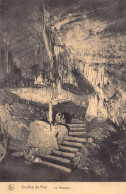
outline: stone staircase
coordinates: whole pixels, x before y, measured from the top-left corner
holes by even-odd
[[[72,171],[72,161],[75,156],[76,156],[76,152],[80,152],[79,151],[82,146],[86,141],[86,134],[85,127],[85,123],[73,123],[69,124],[69,133],[68,135],[64,137],[64,139],[59,148],[49,155],[42,157],[41,164],[51,167],[53,167],[62,171],[69,173]]]

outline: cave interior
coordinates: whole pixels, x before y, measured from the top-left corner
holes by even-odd
[[[28,169],[29,173],[35,173],[35,168],[42,169],[46,173],[32,179],[28,176],[25,181],[65,181],[110,181],[115,180],[119,181],[126,180],[125,173],[126,169],[126,107],[126,0],[31,0],[1,0],[0,3],[0,168],[1,174],[5,173],[6,175],[0,175],[0,181],[19,181],[25,180],[24,169]],[[17,171],[22,169],[22,177],[16,176],[14,171],[7,167],[11,164],[17,165]],[[60,177],[55,174],[58,172],[62,173]],[[49,174],[54,172],[55,176],[51,180],[52,174]],[[34,164],[43,166],[31,166]],[[8,175],[11,171],[13,176]],[[45,174],[51,175],[48,178]],[[30,168],[27,164],[31,164]]]

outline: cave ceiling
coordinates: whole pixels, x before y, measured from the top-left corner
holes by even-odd
[[[29,68],[31,68],[36,63],[43,67],[43,62],[48,64],[49,60],[47,54],[43,41],[41,30],[43,24],[42,23],[41,10],[44,5],[45,9],[45,24],[52,37],[55,39],[54,44],[60,46],[64,49],[63,53],[63,57],[68,57],[72,60],[80,60],[84,63],[93,64],[102,63],[107,67],[110,65],[116,64],[114,67],[114,76],[123,81],[125,81],[125,77],[126,69],[125,67],[126,55],[126,0],[53,0],[28,0],[30,1],[22,0],[0,0],[0,49],[4,49],[9,48],[12,54],[14,60],[17,67],[21,68],[24,76],[28,75]],[[120,68],[120,64],[122,68],[119,76],[118,73]],[[107,73],[112,75],[112,70]],[[77,65],[75,61],[74,65]]]

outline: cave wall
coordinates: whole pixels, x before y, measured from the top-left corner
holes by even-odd
[[[125,55],[126,49],[126,35],[125,30],[126,8],[126,3],[123,1],[97,1],[93,2],[81,1],[74,1],[72,7],[68,2],[67,6],[65,3],[59,5],[57,1],[56,6],[52,7],[48,3],[48,10],[50,13],[50,19],[48,16],[48,22],[47,24],[50,28],[50,30],[55,37],[54,44],[55,42],[55,50],[54,50],[57,60],[59,60],[58,66],[59,70],[63,64],[60,60],[61,56],[64,56],[67,67],[67,73],[68,71],[70,76],[73,69],[74,69],[93,86],[94,92],[89,95],[89,107],[87,113],[87,117],[92,115],[94,117],[102,117],[105,119],[109,118],[113,122],[118,126],[124,125],[126,118],[126,91],[125,85],[126,81],[125,79],[126,75],[126,65],[125,63],[126,59]],[[61,70],[64,72],[64,69]]]
[[[36,77],[40,74],[46,75],[50,79],[56,82],[59,77],[62,83],[62,84],[67,83],[78,87],[78,80],[73,73],[74,69],[95,89],[91,93],[91,95],[97,95],[99,100],[97,102],[102,108],[101,112],[106,109],[110,118],[111,117],[114,122],[118,120],[115,115],[120,115],[119,111],[126,105],[125,95],[126,87],[125,88],[126,67],[125,63],[126,57],[126,35],[125,30],[126,8],[126,4],[124,0],[109,1],[107,0],[102,1],[98,0],[93,1],[81,0],[70,2],[72,1],[65,1],[59,2],[58,0],[52,1],[37,1],[32,0],[28,2],[24,0],[18,3],[14,0],[12,1],[0,1],[1,26],[0,30],[1,38],[1,50],[2,48],[5,54],[7,49],[11,53],[13,64],[15,65],[20,75],[14,79],[23,80],[21,86],[32,86]],[[3,62],[1,57],[1,79],[3,74],[7,77],[9,73],[7,67],[8,55],[7,54]],[[9,83],[17,72],[13,71],[13,75],[5,81]],[[114,94],[116,99],[114,105],[111,103]],[[125,118],[125,107],[121,114]],[[13,86],[18,87],[19,85],[14,81]],[[119,92],[120,97],[115,95]],[[51,73],[53,69],[53,78]],[[112,112],[116,114],[112,116]],[[10,68],[11,70],[13,65],[12,64]],[[104,108],[105,102],[107,102],[105,107]]]

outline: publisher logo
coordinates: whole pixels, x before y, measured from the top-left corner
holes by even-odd
[[[15,189],[15,186],[13,184],[9,184],[8,187],[9,190],[11,191]]]

